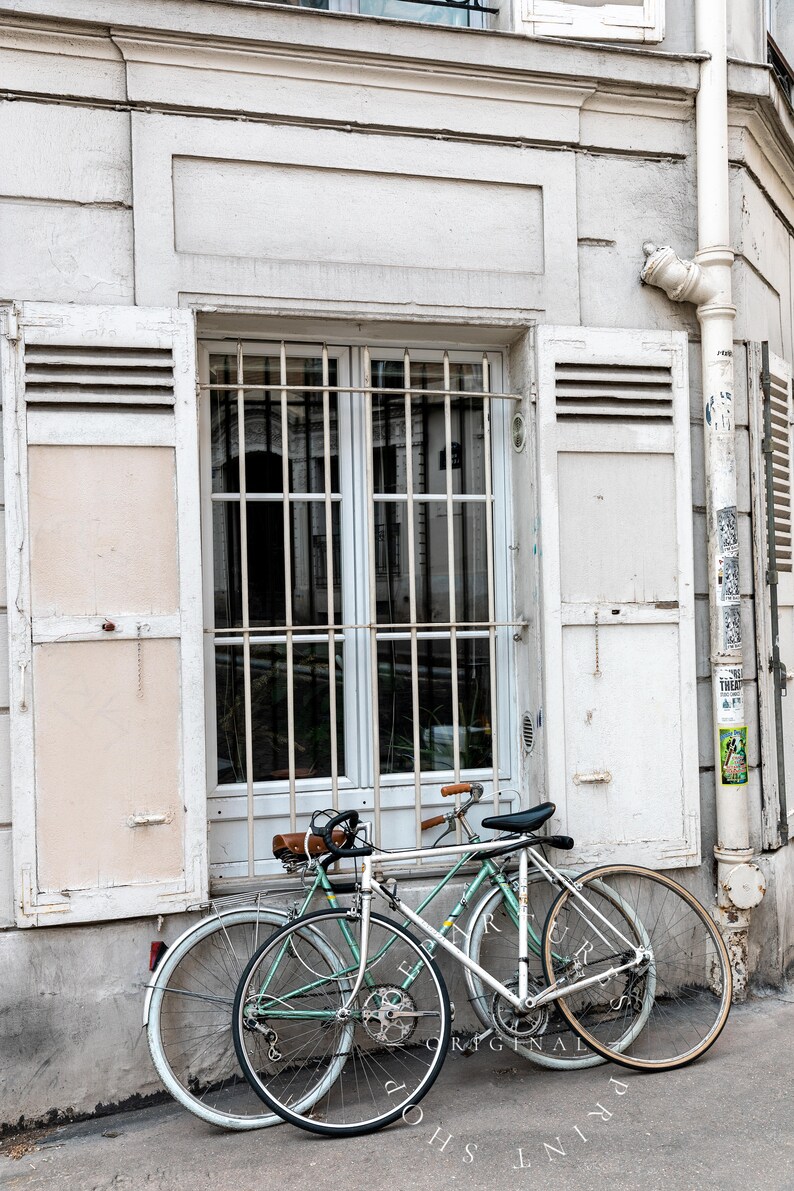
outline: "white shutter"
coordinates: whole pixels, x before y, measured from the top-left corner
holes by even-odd
[[[543,327],[538,329],[538,437],[544,697],[548,796],[559,808],[553,825],[575,837],[581,858],[635,860],[663,869],[700,863],[692,511],[686,335],[682,333]]]
[[[206,844],[203,679],[195,342],[192,315],[185,311],[27,303],[7,312],[1,345],[10,652],[13,848],[18,925],[79,922],[174,911],[206,895]]]
[[[598,0],[520,0],[526,32],[534,36],[556,36],[566,38],[583,39],[658,42],[664,38],[664,0],[626,0],[622,3],[602,3]]]
[[[792,570],[792,466],[794,462],[794,447],[792,443],[792,420],[794,413],[792,398],[792,366],[770,352],[770,409],[773,493],[767,491],[764,445],[764,396],[761,383],[761,344],[748,344],[748,376],[756,633],[762,784],[762,828],[764,848],[776,848],[794,833],[794,681],[794,574]],[[777,574],[778,631],[781,671],[793,676],[781,686],[785,694],[780,700],[780,725],[776,716],[775,679],[772,668],[774,629],[772,621],[768,527],[768,502],[772,504]],[[781,801],[789,806],[788,831],[780,831]],[[778,732],[781,736],[781,756],[778,755]]]

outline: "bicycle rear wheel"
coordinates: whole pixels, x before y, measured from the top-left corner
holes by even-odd
[[[666,1070],[686,1065],[705,1053],[723,1030],[730,1009],[732,984],[728,954],[714,923],[696,898],[669,877],[637,866],[613,865],[592,869],[577,880],[578,893],[563,892],[549,910],[543,937],[543,963],[548,982],[600,976],[600,981],[555,1002],[574,1031],[593,1050],[626,1067],[648,1070]],[[627,1030],[639,1004],[646,1004],[646,1016],[640,1031]],[[612,969],[628,964],[639,953],[645,958],[617,975],[609,975]],[[626,908],[637,926],[633,932],[626,929]]]
[[[588,1048],[553,1003],[521,1017],[475,972],[464,969],[471,1006],[484,1027],[494,1029],[502,1045],[539,1066],[555,1069],[577,1069],[603,1064],[607,1059]],[[518,989],[518,926],[499,888],[488,893],[473,909],[466,945],[467,953],[477,964],[508,987]],[[540,952],[543,929],[550,905],[557,897],[561,887],[550,884],[542,875],[529,873],[529,909],[530,949],[528,960],[530,991],[539,991],[545,984]]]
[[[272,933],[287,921],[286,913],[253,905],[217,912],[198,922],[171,945],[152,978],[148,989],[144,1019],[152,1061],[165,1088],[180,1103],[197,1117],[216,1126],[236,1130],[257,1129],[280,1123],[281,1117],[266,1108],[242,1075],[234,1049],[231,1026],[234,997],[239,980],[250,957]]]
[[[237,991],[233,1017],[233,1035],[240,1065],[255,1091],[276,1114],[310,1132],[335,1135],[365,1134],[399,1119],[427,1093],[443,1063],[449,1040],[451,1013],[444,980],[424,949],[401,925],[372,914],[364,983],[351,1006],[346,1006],[356,977],[361,944],[361,920],[349,918],[345,912],[323,911],[300,918],[271,937],[249,962]]]

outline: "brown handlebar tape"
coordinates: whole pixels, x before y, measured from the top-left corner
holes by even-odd
[[[441,788],[440,792],[443,797],[448,797],[457,794],[465,794],[471,792],[471,784],[467,782],[458,783],[447,785]]]
[[[444,815],[437,815],[421,822],[421,827],[422,831],[425,831],[442,824],[446,821]]]

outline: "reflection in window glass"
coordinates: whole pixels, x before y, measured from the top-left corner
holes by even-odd
[[[378,696],[381,773],[413,772],[417,760],[414,745],[410,641],[379,641],[378,652]],[[454,765],[454,731],[452,709],[451,647],[449,641],[419,640],[418,648],[419,724],[420,755],[418,759],[422,771],[452,770]],[[491,739],[491,687],[488,639],[459,639],[457,648],[459,713],[458,732],[461,769],[488,768],[492,762]]]
[[[448,511],[446,501],[414,501],[414,579],[417,622],[424,625],[450,622],[448,528]],[[379,624],[409,623],[410,618],[410,585],[407,531],[407,501],[375,501],[375,542],[377,619]],[[454,504],[453,516],[455,622],[469,623],[488,621],[486,510],[485,502],[467,502]]]
[[[281,391],[277,388],[246,389],[244,399],[246,493],[281,493],[283,486],[283,439]],[[287,409],[288,433],[288,467],[290,492],[324,493],[325,477],[322,392],[288,391]],[[218,493],[240,493],[238,416],[237,389],[214,389],[211,394],[212,446],[212,490]],[[279,356],[244,356],[244,379],[246,385],[278,386],[282,377]],[[287,358],[287,384],[317,387],[322,385],[322,362],[320,358]],[[231,355],[212,355],[210,362],[210,384],[233,385],[237,383],[237,360]],[[338,434],[337,395],[329,394],[330,417],[331,491],[338,491]],[[337,385],[337,361],[329,359],[329,386]]]
[[[443,364],[415,362],[411,367],[411,388],[429,391],[412,396],[410,429],[412,449],[413,491],[420,494],[446,494],[448,474],[451,470],[453,494],[484,494],[485,487],[483,406],[481,397],[465,397],[467,391],[478,389],[482,382],[481,364],[450,363],[451,413],[451,464],[447,467],[444,397],[432,395],[432,389],[443,389]],[[372,365],[374,388],[395,388],[394,397],[387,393],[373,394],[373,457],[374,489],[376,493],[403,493],[407,492],[406,437],[403,365],[401,361],[375,361]]]
[[[251,646],[251,707],[253,727],[253,781],[287,780],[289,771],[287,700],[287,664],[285,646]],[[328,647],[324,644],[319,646],[295,645],[293,656],[293,675],[296,777],[331,776],[331,728]],[[246,782],[245,741],[245,690],[242,646],[222,646],[216,650],[216,684],[218,739],[218,784]],[[343,688],[341,643],[337,642],[335,664],[338,763],[340,772],[344,772],[345,762],[342,724]]]

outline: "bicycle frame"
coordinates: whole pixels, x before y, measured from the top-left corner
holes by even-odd
[[[445,939],[455,928],[455,924],[472,899],[486,881],[501,889],[507,905],[518,921],[519,905],[509,881],[500,867],[486,854],[482,858],[479,870],[467,884],[456,904],[436,933],[437,939]],[[478,836],[467,827],[470,832],[468,843],[459,847],[460,858],[431,890],[418,907],[419,914],[425,909],[472,858],[474,847],[481,842]],[[319,865],[316,877],[301,907],[295,914],[296,918],[305,914],[316,892],[322,888],[332,909],[339,909],[334,888],[323,866]],[[361,968],[361,953],[349,927],[343,921],[340,927],[344,939],[351,952],[352,965],[337,976],[351,975]],[[527,931],[527,944],[538,957],[541,953],[541,940],[529,925]],[[388,941],[373,958],[367,955],[367,961],[381,959],[393,944]],[[408,974],[400,987],[408,990],[418,974],[414,970]],[[315,981],[301,987],[300,993],[309,993],[323,981]],[[290,1017],[289,1010],[270,1011],[270,1017]],[[365,970],[363,981],[368,987],[374,987],[376,982]],[[266,995],[268,984],[266,980],[257,994],[257,1003]],[[432,940],[427,950],[432,956],[436,948],[436,942]],[[284,953],[280,950],[274,962],[279,963]],[[328,1016],[321,1011],[316,1011],[318,1017]],[[434,856],[443,849],[433,848]],[[493,841],[486,842],[493,850]],[[427,855],[427,849],[419,853]]]
[[[632,943],[582,895],[577,885],[562,874],[532,847],[536,838],[529,834],[513,837],[506,846],[505,839],[474,843],[456,844],[433,849],[434,856],[455,856],[465,852],[469,856],[508,849],[519,851],[518,906],[519,910],[518,937],[518,994],[514,993],[480,966],[439,931],[397,897],[396,890],[387,890],[373,875],[373,858],[371,854],[363,858],[361,869],[361,955],[355,981],[341,1012],[348,1013],[363,983],[369,958],[367,945],[373,892],[384,899],[392,908],[398,909],[425,935],[436,941],[465,967],[475,973],[518,1011],[525,1012],[596,984],[604,984],[622,972],[639,966],[651,958],[648,952]],[[570,982],[559,980],[533,996],[528,994],[528,872],[530,857],[534,867],[551,882],[560,884],[571,892],[633,955],[632,959],[597,975]],[[395,862],[420,859],[427,854],[426,848],[389,852],[389,859]],[[365,837],[369,843],[369,825],[364,825]],[[594,927],[603,941],[608,942],[604,934]]]
[[[415,911],[404,904],[393,889],[388,889],[373,876],[373,855],[362,859],[360,882],[362,947],[358,946],[346,922],[340,924],[353,961],[350,967],[334,974],[336,979],[356,975],[342,1008],[335,1012],[327,1010],[301,1011],[300,1017],[328,1019],[339,1014],[352,1016],[352,1005],[362,986],[374,987],[376,981],[366,970],[371,961],[381,959],[392,944],[387,943],[371,958],[368,947],[372,897],[374,893],[405,915],[404,924],[411,921],[430,941],[429,954],[436,942],[522,1013],[598,983],[604,983],[622,972],[639,966],[650,958],[647,952],[630,941],[583,896],[576,885],[530,846],[537,841],[532,835],[480,842],[475,835],[465,843],[432,848],[433,856],[461,857]],[[634,957],[597,975],[572,982],[561,979],[533,996],[528,995],[528,956],[531,938],[533,951],[540,955],[540,942],[528,923],[528,873],[529,861],[548,882],[569,890]],[[517,995],[482,968],[448,938],[456,919],[467,906],[469,897],[489,878],[502,889],[509,907],[518,911],[518,958],[519,985]],[[466,863],[480,854],[483,861],[480,871],[465,889],[455,908],[439,929],[434,928],[420,913]],[[500,868],[493,863],[489,854],[507,851],[519,851],[518,899]],[[411,849],[387,854],[392,861],[414,860],[426,857],[430,849]],[[251,1000],[255,1009],[262,1010],[269,983],[268,977]],[[271,1006],[266,1015],[271,1019],[293,1017],[293,1011]],[[416,967],[406,973],[401,988],[408,990],[418,974]],[[305,906],[319,883],[333,889],[322,867]],[[318,980],[301,986],[297,991],[305,995],[325,982]],[[272,972],[284,956],[283,948],[275,958]],[[609,942],[604,934],[588,919],[602,941]]]

